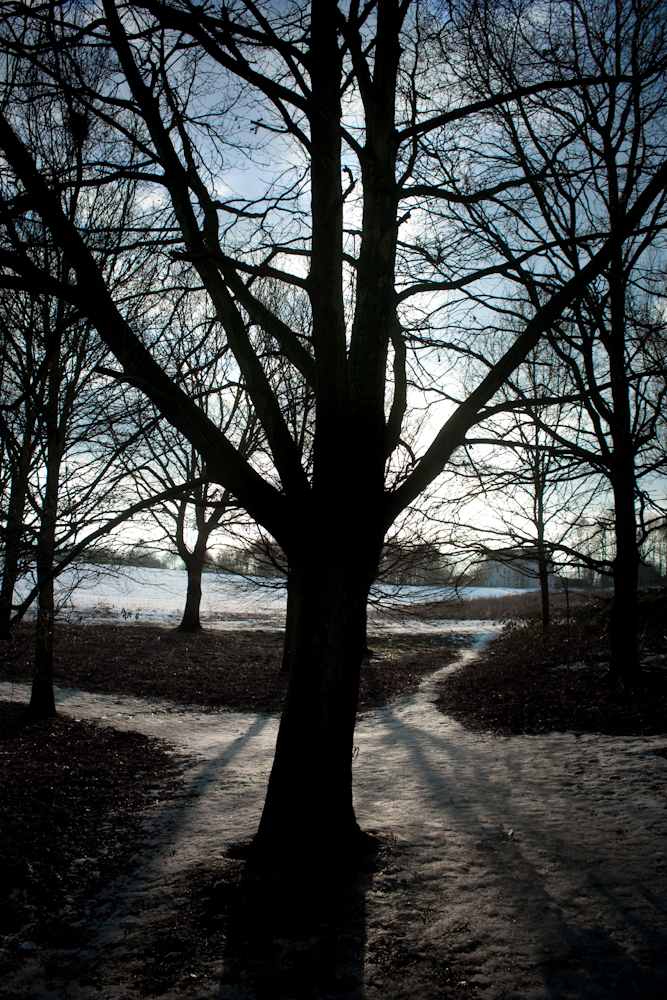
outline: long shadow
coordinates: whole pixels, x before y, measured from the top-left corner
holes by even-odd
[[[311,871],[306,873],[287,870],[272,874],[246,864],[240,877],[224,878],[211,888],[208,905],[210,921],[224,921],[224,963],[218,997],[255,1000],[355,1000],[362,997],[366,931],[366,898],[376,861],[372,852],[359,865],[335,872]]]
[[[187,835],[189,826],[193,821],[193,805],[205,795],[209,786],[229,780],[229,770],[237,763],[236,759],[272,720],[267,716],[257,715],[243,732],[229,743],[225,743],[215,755],[188,764],[177,796],[164,802],[151,818],[153,826],[159,828],[160,836],[152,844],[144,845],[131,866],[104,889],[104,904],[112,909],[102,917],[103,923],[98,928],[94,962],[106,970],[103,975],[123,982],[123,970],[117,969],[119,940],[125,921],[130,921],[122,937],[121,945],[133,959],[137,967],[131,977],[145,986],[144,995],[152,995],[154,990],[171,987],[194,960],[206,960],[205,934],[200,933],[201,908],[196,897],[202,895],[197,880],[197,869],[207,865],[199,863],[163,873],[159,867],[169,847]],[[136,921],[138,912],[142,914],[141,922]],[[71,977],[78,982],[78,973]]]
[[[202,983],[209,982],[212,969],[223,966],[215,976],[220,985],[214,992],[223,1000],[355,1000],[361,998],[365,951],[366,895],[375,865],[373,850],[358,865],[331,874],[312,870],[305,875],[290,871],[269,874],[245,863],[245,850],[230,848],[225,857],[194,865],[163,877],[154,901],[154,919],[145,912],[141,925],[122,941],[135,971],[132,976],[143,995],[158,995],[190,976]],[[271,720],[259,715],[246,730],[214,755],[188,771],[180,801],[201,796],[209,785],[224,781],[229,768]],[[165,812],[171,814],[169,838],[179,835],[191,820],[191,810],[167,806]],[[150,868],[139,873],[138,892],[153,880]]]
[[[636,880],[608,870],[604,876],[593,876],[585,853],[568,859],[568,871],[581,881],[587,912],[581,920],[576,915],[576,900],[551,894],[546,880],[524,853],[520,842],[510,841],[476,814],[475,805],[468,795],[469,815],[463,822],[468,833],[481,837],[474,848],[489,852],[488,870],[500,873],[495,891],[510,915],[536,940],[529,952],[535,961],[535,972],[543,981],[546,1000],[662,1000],[667,996],[667,906],[662,879],[649,889],[641,883],[647,872],[638,872]],[[541,820],[524,813],[531,803],[518,800],[509,801],[509,789],[483,775],[483,759],[460,759],[458,754],[450,755],[446,733],[430,732],[411,719],[400,718],[390,709],[385,711],[388,727],[382,739],[388,745],[402,743],[411,772],[422,775],[424,792],[442,803],[442,811],[451,811],[451,790],[465,788],[465,778],[469,777],[488,813],[515,827],[526,820],[533,838],[541,836],[552,853],[572,852],[572,846],[557,829],[549,829],[548,814]],[[615,891],[619,874],[622,889],[629,889],[646,900],[646,907],[634,896],[630,904]],[[467,959],[474,971],[475,958]]]
[[[253,738],[257,737],[272,720],[270,716],[257,715],[245,731],[231,743],[225,746],[214,756],[199,765],[191,765],[190,769],[191,773],[184,783],[184,795],[187,796],[189,791],[196,785],[202,785],[202,793],[208,785],[221,779],[221,774],[247,746]]]

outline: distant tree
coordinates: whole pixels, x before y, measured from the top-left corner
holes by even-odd
[[[186,602],[179,631],[189,632],[201,629],[202,576],[207,562],[211,562],[210,547],[213,535],[221,530],[232,533],[236,523],[248,520],[228,491],[207,480],[205,469],[197,450],[173,432],[163,432],[151,436],[149,444],[152,452],[152,462],[142,476],[143,488],[155,492],[158,487],[165,490],[184,482],[198,480],[198,485],[172,500],[146,508],[147,516],[153,521],[161,536],[167,539],[185,566],[187,574],[187,589]],[[251,453],[257,445],[255,421],[251,414],[238,442],[239,453]],[[223,423],[223,428],[227,433],[231,429]]]
[[[2,581],[0,587],[0,639],[7,641],[11,638],[11,619],[15,587],[21,570],[21,557],[26,546],[24,522],[30,480],[37,443],[36,412],[39,401],[35,396],[33,363],[35,359],[31,350],[23,350],[22,339],[16,328],[24,321],[32,325],[32,316],[22,317],[17,302],[12,309],[7,292],[0,293],[0,363],[2,398],[0,409],[0,421],[2,453],[2,533],[0,537],[2,556]],[[30,312],[36,310],[37,302],[24,296],[20,304],[27,306]]]
[[[127,423],[127,411],[122,390],[117,390],[115,403],[108,390],[102,394],[96,365],[105,353],[87,320],[63,300],[18,290],[4,291],[0,305],[0,324],[3,330],[3,398],[12,400],[3,413],[3,438],[9,458],[9,495],[3,533],[2,627],[5,639],[11,637],[15,589],[19,576],[30,577],[33,562],[38,603],[35,645],[35,672],[31,702],[31,713],[42,716],[54,713],[52,677],[56,560],[79,540],[87,525],[94,527],[119,500],[118,485],[124,474],[118,463],[119,452],[127,451],[132,439],[114,440],[108,426],[113,414],[121,411]],[[65,263],[56,248],[34,242],[32,251],[48,272],[56,274]],[[22,615],[28,602],[23,599]]]
[[[653,525],[653,530],[644,546],[643,555],[647,564],[655,571],[656,575],[663,584],[667,579],[667,521],[663,520]]]
[[[98,370],[108,351],[99,339],[89,318],[73,303],[52,292],[71,276],[71,263],[37,217],[29,219],[20,233],[9,223],[11,243],[22,250],[29,262],[30,277],[19,285],[6,277],[0,297],[0,318],[3,406],[0,415],[4,449],[8,457],[8,495],[3,532],[3,574],[0,595],[0,628],[5,639],[11,638],[12,628],[36,597],[37,607],[31,713],[41,717],[55,714],[53,687],[53,644],[55,613],[55,579],[71,560],[62,559],[86,530],[97,538],[100,519],[107,519],[120,500],[118,486],[126,473],[117,460],[122,453],[126,460],[138,433],[133,417],[144,404],[134,390],[129,395],[123,385],[105,386]],[[41,153],[68,192],[64,210],[68,222],[88,229],[97,265],[138,322],[136,287],[128,279],[133,269],[119,256],[127,235],[135,186],[131,181],[120,184],[111,199],[107,190],[86,191],[82,174],[83,149],[94,140],[88,128],[84,130],[66,93],[59,104],[53,101],[40,113],[57,113],[65,127],[55,131],[48,122],[39,134]],[[17,607],[13,602],[20,574],[30,579],[34,567],[35,585]],[[40,122],[27,111],[25,126],[37,130]]]
[[[555,363],[553,355],[545,346],[533,352],[507,382],[502,394],[511,408],[499,419],[495,415],[466,438],[466,460],[459,465],[460,474],[468,484],[468,497],[474,499],[477,523],[465,519],[456,524],[457,543],[461,549],[515,568],[524,576],[533,577],[540,588],[542,629],[547,633],[550,623],[549,579],[559,564],[581,561],[585,556],[576,552],[575,528],[594,510],[599,498],[599,478],[587,463],[569,449],[555,443],[555,436],[575,435],[582,421],[578,408],[581,398],[578,391]],[[485,514],[478,514],[481,503]]]
[[[631,301],[630,284],[634,282],[632,260],[618,261],[622,274],[615,267],[607,277],[607,287],[586,296],[578,309],[576,323],[552,338],[554,349],[575,386],[585,397],[586,426],[574,438],[562,432],[553,437],[559,447],[568,447],[575,458],[585,461],[608,481],[613,498],[614,549],[612,562],[598,565],[599,571],[613,573],[614,601],[611,622],[611,676],[633,685],[639,677],[637,592],[642,553],[652,526],[661,520],[661,511],[656,512],[645,487],[667,470],[667,425],[665,421],[665,400],[667,392],[667,327],[649,306],[638,311]]]

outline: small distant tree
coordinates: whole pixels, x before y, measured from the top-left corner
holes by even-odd
[[[167,423],[156,427],[151,423],[143,437],[141,450],[144,457],[138,469],[132,473],[137,494],[146,499],[158,491],[173,489],[182,483],[195,481],[198,485],[171,501],[146,507],[146,518],[160,537],[165,539],[185,565],[188,583],[185,608],[179,630],[187,632],[201,630],[202,577],[214,534],[255,534],[253,524],[229,490],[210,480],[204,460],[193,444]],[[182,373],[181,385],[198,400],[200,408],[228,439],[234,442],[239,454],[247,461],[261,460],[266,447],[266,439],[255,410],[249,402],[242,376],[223,339],[217,342],[209,333],[213,320],[208,314],[205,300],[184,301],[179,297],[165,329],[165,344]],[[277,354],[271,366],[271,378],[284,401],[284,411],[290,414],[295,433],[308,419],[308,408],[290,383],[289,372]],[[294,310],[295,295],[273,304],[276,310]],[[273,293],[272,282],[264,282],[261,295],[270,300]],[[258,334],[258,352],[271,350],[264,337]]]
[[[211,561],[209,552],[213,535],[221,529],[229,533],[238,521],[247,522],[247,517],[239,509],[230,492],[207,480],[201,457],[189,444],[172,433],[154,435],[151,441],[152,459],[148,475],[144,474],[141,479],[154,490],[159,486],[166,490],[180,482],[198,480],[198,485],[169,502],[149,506],[146,511],[162,536],[168,540],[185,566],[187,574],[187,589],[186,602],[179,631],[189,632],[201,630],[202,577],[206,564]],[[239,449],[251,452],[256,444],[252,437],[257,424],[251,419],[247,432],[239,442]]]

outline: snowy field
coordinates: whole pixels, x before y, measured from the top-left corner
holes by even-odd
[[[183,612],[187,588],[187,573],[182,570],[155,569],[129,567],[118,570],[103,566],[81,565],[63,574],[55,583],[61,617],[69,620],[92,619],[99,621],[130,620],[146,623],[178,624]],[[209,627],[225,629],[254,627],[284,628],[287,589],[279,581],[259,581],[236,576],[210,573],[203,576],[202,622]],[[416,621],[409,612],[412,606],[442,600],[457,600],[453,590],[439,587],[374,587],[374,596],[382,602],[372,605],[368,612],[374,628],[404,631],[443,631],[443,621]],[[524,592],[505,588],[467,587],[459,591],[460,598],[495,597]],[[401,609],[401,618],[389,623],[383,620],[382,609],[390,605]],[[458,621],[456,631],[465,631],[469,623]]]

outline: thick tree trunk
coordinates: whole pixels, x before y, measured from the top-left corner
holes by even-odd
[[[620,249],[612,260],[609,277],[611,320],[607,344],[610,366],[610,378],[613,403],[613,418],[610,422],[613,451],[610,468],[614,497],[616,553],[613,566],[614,596],[612,607],[610,678],[615,681],[621,680],[630,687],[640,679],[640,668],[638,650],[638,573],[640,558],[637,541],[637,524],[635,504],[636,490],[636,444],[633,438],[633,418],[630,401],[631,396],[626,359],[626,278]]]
[[[286,697],[264,810],[254,845],[254,857],[279,864],[308,860],[325,866],[351,856],[365,840],[356,822],[352,799],[352,755],[360,670],[365,631],[367,597],[375,568],[372,555],[366,558],[348,549],[347,553],[316,554],[290,567],[290,670]],[[337,549],[334,541],[328,549]]]
[[[202,575],[205,558],[205,554],[201,557],[194,555],[190,556],[186,563],[188,578],[186,605],[181,623],[177,629],[181,632],[193,632],[202,629],[200,618],[200,612],[202,592]]]
[[[281,668],[281,673],[289,673],[292,653],[296,640],[296,633],[299,625],[297,616],[293,612],[296,603],[290,599],[291,588],[288,570],[287,592],[287,600],[285,626],[285,635]],[[372,656],[373,652],[368,646],[367,613],[364,628],[364,639],[362,649],[362,658]]]

